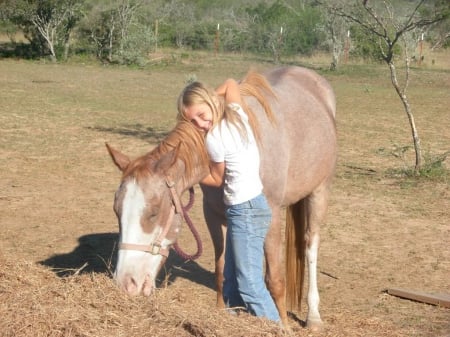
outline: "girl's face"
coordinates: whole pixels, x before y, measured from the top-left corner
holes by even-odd
[[[186,119],[194,124],[198,128],[206,132],[209,131],[212,126],[213,120],[213,115],[211,110],[208,104],[204,103],[200,103],[198,104],[194,104],[184,109],[184,114]]]

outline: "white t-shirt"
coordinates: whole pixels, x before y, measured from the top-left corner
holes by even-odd
[[[262,192],[263,186],[259,175],[260,161],[259,150],[252,131],[248,122],[248,117],[239,104],[232,103],[228,106],[240,115],[245,126],[247,128],[248,140],[242,139],[236,127],[225,120],[207,133],[206,140],[206,147],[211,160],[214,162],[225,162],[224,190],[224,203],[227,205],[235,205],[249,200],[257,196]]]

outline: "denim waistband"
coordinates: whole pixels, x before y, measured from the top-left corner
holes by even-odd
[[[229,205],[228,208],[238,209],[245,208],[264,208],[268,206],[267,201],[265,195],[262,193],[247,201],[237,204],[233,205]]]

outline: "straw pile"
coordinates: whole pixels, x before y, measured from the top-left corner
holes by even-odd
[[[171,336],[222,337],[258,337],[309,336],[320,337],[363,336],[374,334],[378,336],[408,336],[404,331],[395,328],[388,322],[372,317],[357,317],[344,307],[337,311],[330,309],[325,330],[319,333],[314,333],[302,327],[298,319],[293,318],[290,331],[282,330],[274,323],[245,314],[234,316],[215,308],[211,296],[211,290],[202,295],[201,287],[172,285],[159,287],[149,299],[143,296],[129,297],[118,289],[109,274],[94,272],[85,273],[74,270],[70,276],[61,277],[48,267],[24,260],[18,260],[0,255],[0,337],[60,337],[105,337],[118,336],[131,337],[138,336],[167,337]]]
[[[140,297],[131,298],[118,290],[110,276],[104,273],[76,274],[61,278],[48,268],[23,260],[17,261],[0,255],[0,317],[0,336],[98,336],[154,336],[280,336],[284,334],[278,327],[271,323],[248,316],[234,317],[219,310],[198,303],[196,294],[189,290],[183,291],[165,288],[159,289],[150,298]]]

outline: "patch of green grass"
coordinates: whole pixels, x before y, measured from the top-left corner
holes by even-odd
[[[338,73],[343,74],[354,77],[367,77],[367,76],[371,78],[376,77],[383,76],[384,70],[388,70],[387,66],[384,66],[384,64],[375,65],[371,64],[354,64],[350,65],[342,65],[337,72]]]
[[[405,166],[402,168],[391,168],[386,171],[387,175],[402,178],[406,178],[401,185],[403,187],[407,187],[414,186],[420,181],[427,180],[446,183],[450,180],[450,170],[446,167],[444,163],[447,157],[450,153],[450,151],[440,155],[425,155],[423,159],[423,163],[420,169],[417,172],[414,167],[410,166]]]
[[[433,154],[428,150],[422,157],[422,163],[421,168],[417,171],[413,165],[408,161],[407,157],[408,151],[409,154],[413,153],[414,149],[412,145],[399,145],[395,143],[392,143],[392,147],[388,149],[384,147],[380,147],[375,151],[378,155],[386,157],[393,157],[403,164],[401,168],[395,167],[391,167],[386,170],[386,175],[389,177],[404,178],[411,179],[402,183],[404,187],[415,185],[417,179],[429,179],[427,180],[446,182],[450,176],[450,170],[446,167],[445,162],[450,153],[450,151],[440,154]]]
[[[420,176],[432,179],[442,179],[440,178],[448,179],[450,174],[450,170],[446,168],[444,164],[446,159],[450,155],[450,151],[447,151],[446,153],[438,155],[427,155],[423,158],[425,158],[425,163],[419,171],[419,176]]]

